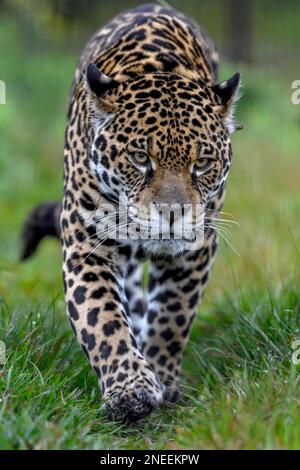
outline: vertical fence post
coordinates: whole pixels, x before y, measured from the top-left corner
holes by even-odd
[[[229,48],[230,58],[235,62],[251,62],[252,58],[252,48],[253,26],[253,0],[230,0],[225,2],[225,8],[228,7],[229,31]]]

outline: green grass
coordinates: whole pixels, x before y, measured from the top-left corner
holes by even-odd
[[[222,243],[202,307],[193,327],[191,340],[185,354],[183,378],[184,404],[159,411],[133,428],[109,422],[101,410],[97,382],[71,332],[64,312],[60,268],[60,247],[55,241],[46,240],[34,260],[21,265],[18,261],[19,245],[18,238],[23,218],[33,205],[43,200],[60,198],[62,191],[62,152],[65,121],[65,105],[77,54],[57,49],[33,53],[21,43],[16,24],[0,18],[0,41],[6,53],[0,55],[0,79],[7,83],[7,104],[0,107],[0,278],[1,322],[0,337],[7,347],[7,361],[0,371],[0,449],[147,448],[153,449],[196,448],[300,448],[300,432],[298,420],[300,403],[299,381],[300,369],[291,362],[293,340],[300,337],[299,287],[300,235],[298,222],[300,210],[299,179],[299,107],[292,105],[290,99],[290,83],[296,78],[289,70],[259,69],[242,67],[245,91],[238,110],[238,120],[246,124],[246,129],[233,136],[234,161],[229,181],[225,208],[241,225],[232,229],[230,240],[240,256]],[[236,70],[232,65],[222,68],[222,77],[226,78]]]
[[[96,381],[64,318],[62,308],[56,310],[55,302],[48,308],[9,311],[6,306],[2,305],[1,335],[7,347],[7,363],[1,372],[0,449],[73,449],[77,448],[98,449],[131,449],[238,448],[299,448],[300,432],[298,420],[300,403],[299,378],[300,367],[291,364],[291,342],[300,330],[300,306],[298,292],[292,283],[275,298],[269,293],[257,303],[251,294],[229,298],[214,306],[213,312],[198,320],[195,326],[185,359],[183,390],[186,404],[162,410],[134,427],[128,427],[109,422],[100,409],[99,394]]]

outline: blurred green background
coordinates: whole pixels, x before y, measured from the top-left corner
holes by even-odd
[[[7,334],[7,343],[18,359],[14,377],[3,375],[3,389],[12,397],[7,406],[2,435],[0,429],[0,448],[60,448],[110,446],[154,448],[183,448],[204,446],[212,448],[279,447],[299,448],[299,382],[295,373],[291,379],[290,342],[299,335],[300,187],[300,105],[291,104],[292,82],[300,78],[299,38],[300,2],[296,0],[187,0],[183,2],[170,0],[169,4],[198,20],[216,42],[221,58],[221,79],[226,79],[238,69],[242,72],[244,92],[237,109],[237,119],[246,128],[232,136],[234,159],[228,183],[225,209],[241,226],[232,228],[228,238],[239,256],[223,240],[200,314],[195,322],[185,360],[185,377],[200,393],[194,392],[195,402],[163,419],[163,434],[155,421],[143,430],[135,429],[124,435],[99,421],[99,407],[96,381],[77,346],[66,347],[72,336],[65,317],[62,291],[60,246],[56,240],[45,240],[34,258],[23,264],[19,263],[19,236],[23,220],[32,206],[45,200],[59,199],[62,195],[63,147],[66,103],[76,63],[87,39],[101,25],[121,10],[138,5],[138,1],[66,0],[0,0],[0,79],[6,83],[6,105],[0,104],[0,303],[3,315],[1,334]],[[59,314],[59,325],[53,334],[53,344],[47,342],[49,322],[55,312]],[[38,384],[30,362],[38,366],[44,382]],[[269,349],[277,354],[272,364]],[[106,442],[101,444],[98,438],[99,433]],[[59,411],[52,413],[53,402]],[[43,359],[48,347],[51,354]],[[64,385],[68,376],[74,380]],[[209,352],[213,343],[215,355]],[[50,393],[48,403],[43,397]]]

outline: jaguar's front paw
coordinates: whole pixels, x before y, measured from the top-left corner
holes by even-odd
[[[158,381],[153,373],[151,374],[136,376],[131,379],[122,385],[118,385],[109,391],[103,396],[106,401],[106,408],[111,418],[117,421],[126,422],[134,422],[148,415],[162,404],[163,398],[164,388]]]
[[[164,391],[163,398],[166,403],[178,403],[181,399],[181,393],[179,388],[179,384],[178,383],[177,387],[171,386],[166,386],[164,389]]]

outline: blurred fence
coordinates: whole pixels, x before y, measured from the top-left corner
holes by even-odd
[[[296,66],[299,62],[299,36],[300,0],[187,0],[183,2],[178,0],[162,1],[158,3],[171,5],[194,17],[210,34],[214,39],[220,52],[233,61],[254,64],[289,66]],[[20,31],[22,43],[27,51],[44,50],[51,47],[59,47],[78,52],[91,33],[107,20],[120,11],[142,3],[137,1],[114,0],[110,2],[99,0],[0,0],[0,15],[7,15]]]

